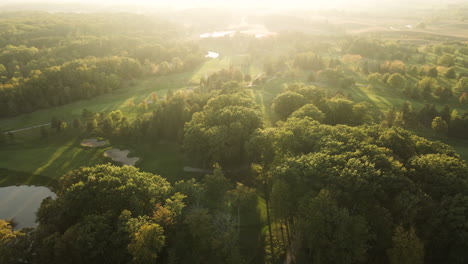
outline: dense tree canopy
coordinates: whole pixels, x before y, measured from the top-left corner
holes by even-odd
[[[132,255],[136,263],[141,263],[141,259],[156,258],[151,255],[142,257],[146,249],[153,252],[153,248],[144,249],[144,247],[153,247],[162,248],[164,244],[164,231],[152,216],[157,209],[155,205],[159,203],[167,206],[170,200],[171,188],[168,182],[159,176],[138,171],[135,167],[116,167],[109,165],[102,165],[92,168],[83,168],[70,172],[61,178],[56,200],[45,199],[38,213],[39,226],[37,232],[37,258],[40,262],[55,263],[122,263],[130,260]],[[159,241],[159,244],[145,243],[139,240]]]

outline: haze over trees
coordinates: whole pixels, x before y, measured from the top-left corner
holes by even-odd
[[[33,184],[48,186],[58,197],[44,199],[37,211],[37,227],[16,230],[15,219],[0,220],[0,263],[267,263],[468,263],[468,175],[466,144],[468,134],[468,50],[460,29],[464,24],[464,9],[428,10],[418,6],[417,12],[426,18],[409,26],[401,12],[358,14],[330,10],[322,14],[330,20],[310,21],[308,9],[299,13],[247,11],[244,19],[233,13],[192,10],[165,11],[157,14],[105,13],[0,13],[0,126],[6,130],[0,130],[0,186]],[[110,150],[136,160],[133,167],[108,156]],[[380,26],[397,20],[405,21],[404,25]],[[208,51],[218,53],[218,58],[204,57]],[[459,26],[445,24],[439,21],[457,21]],[[92,139],[102,145],[82,144]],[[369,20],[379,24],[365,27]]]

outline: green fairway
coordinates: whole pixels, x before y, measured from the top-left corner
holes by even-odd
[[[71,133],[61,134],[50,134],[47,139],[41,139],[37,129],[16,134],[14,139],[1,149],[0,154],[0,167],[9,171],[21,173],[27,173],[32,177],[39,175],[55,179],[72,169],[82,166],[92,166],[106,161],[102,154],[105,149],[101,148],[85,148],[80,146],[81,138]],[[15,181],[15,185],[23,182]],[[27,183],[33,179],[27,179]]]
[[[142,170],[160,175],[166,178],[171,182],[175,182],[181,180],[187,179],[183,172],[184,161],[183,156],[177,143],[162,143],[153,146],[141,144],[141,146],[134,148],[132,155],[142,157],[141,161],[137,163],[137,167]]]

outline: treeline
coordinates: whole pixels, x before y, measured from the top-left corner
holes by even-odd
[[[303,118],[307,117],[322,123],[333,125],[339,124],[356,125],[361,125],[367,123],[371,123],[373,116],[367,104],[365,103],[355,103],[351,100],[340,94],[330,94],[324,89],[313,86],[306,86],[302,84],[292,84],[283,92],[276,96],[272,103],[272,110],[281,120],[285,120],[290,117],[296,117]]]
[[[7,84],[0,84],[0,118],[12,116],[23,113],[34,111],[38,109],[52,107],[83,99],[88,99],[111,91],[120,88],[125,80],[136,78],[142,75],[142,68],[139,62],[135,59],[120,57],[114,57],[110,58],[90,58],[68,62],[59,67],[53,67],[46,69],[43,73],[39,70],[32,71],[29,78],[12,79]]]
[[[435,132],[440,135],[466,139],[468,139],[468,111],[464,113],[458,113],[458,110],[452,109],[449,105],[445,105],[440,111],[434,104],[426,104],[418,110],[413,108],[412,104],[410,102],[406,102],[398,109],[393,108],[386,112],[383,122],[384,125],[389,126],[397,126],[409,128],[422,128],[431,129]]]
[[[343,54],[358,54],[364,57],[373,59],[384,60],[401,60],[405,61],[418,54],[419,52],[417,46],[408,44],[404,44],[390,41],[385,41],[377,39],[372,38],[358,37],[351,37],[343,42],[342,46]]]
[[[0,17],[0,91],[1,117],[7,117],[91,97],[108,92],[120,86],[122,82],[145,75],[163,75],[192,69],[204,60],[204,55],[196,44],[183,40],[184,30],[175,25],[149,16],[125,14],[74,14],[18,13],[13,16],[5,14]]]
[[[290,253],[298,263],[403,263],[409,261],[413,263],[463,263],[468,257],[461,249],[466,247],[460,225],[467,213],[465,202],[467,178],[467,166],[449,146],[426,140],[400,128],[356,127],[323,125],[307,117],[303,118],[291,118],[277,127],[257,131],[250,144],[255,162],[259,164],[259,175],[266,179],[264,191],[270,205],[272,218],[271,224],[278,232],[272,232],[274,247],[285,255]]]

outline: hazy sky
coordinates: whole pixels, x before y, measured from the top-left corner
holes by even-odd
[[[29,2],[38,3],[48,2],[51,3],[86,3],[110,5],[143,5],[160,6],[180,8],[201,7],[230,7],[253,8],[258,7],[281,8],[345,8],[351,6],[378,6],[384,3],[395,5],[399,2],[402,6],[408,3],[413,3],[418,2],[427,5],[428,3],[437,4],[445,4],[449,2],[463,2],[463,0],[391,0],[162,0],[79,0],[0,0],[0,4],[13,4]]]

